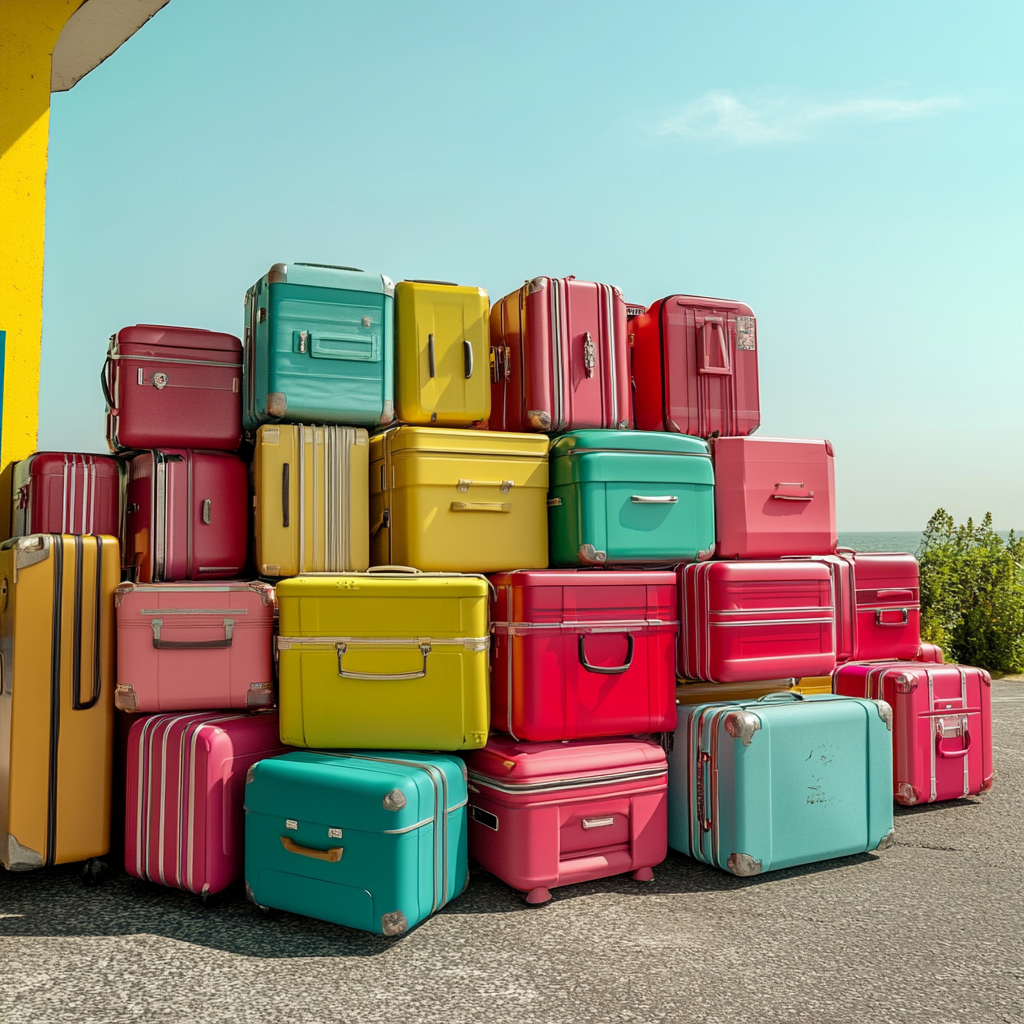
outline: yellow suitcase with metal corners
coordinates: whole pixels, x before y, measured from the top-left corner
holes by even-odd
[[[833,692],[832,686],[833,680],[832,676],[821,676],[819,677],[805,677],[798,679],[793,687],[794,690],[804,694],[827,694]]]
[[[682,680],[678,680],[676,691],[676,704],[691,705],[721,701],[747,701],[759,699],[767,694],[794,689],[792,679],[760,682],[720,683]]]

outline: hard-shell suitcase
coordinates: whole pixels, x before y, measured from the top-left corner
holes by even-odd
[[[156,449],[135,455],[129,462],[124,531],[124,564],[136,582],[153,582],[234,578],[243,574],[247,561],[248,494],[246,465],[237,456],[222,452],[179,449]]]
[[[613,286],[562,278],[537,277],[494,305],[490,317],[492,395],[490,425],[495,430],[532,431],[555,434],[579,428],[626,428],[632,425],[631,399],[625,305],[621,292]]]
[[[746,304],[729,300],[675,294],[654,303],[645,314],[630,321],[635,421],[639,430],[664,430],[702,437],[721,436],[745,436],[756,430],[760,423],[755,316]]]
[[[792,680],[786,679],[754,682],[724,683],[681,680],[676,687],[676,702],[680,705],[693,705],[714,702],[732,702],[755,701],[769,694],[801,689]],[[831,693],[831,677],[824,677],[828,684],[826,688],[818,692]]]
[[[244,865],[244,799],[246,771],[258,760],[287,752],[279,739],[276,712],[253,715],[207,711],[202,713],[149,715],[135,722],[129,734],[126,771],[125,830],[125,870],[135,877],[205,895],[220,892],[242,876]]]
[[[885,702],[790,692],[741,703],[708,703],[682,708],[669,757],[668,841],[671,848],[741,877],[886,848],[893,842],[892,767],[892,710]]]
[[[549,570],[511,572],[490,577],[496,592],[492,605],[491,725],[521,740],[544,741],[630,735],[675,729],[675,649],[678,635],[677,582],[674,572]]]
[[[796,680],[793,689],[805,695],[832,692],[832,675],[822,676],[802,677]]]
[[[279,695],[282,741],[297,747],[458,750],[483,747],[488,732],[488,583],[483,577],[420,573],[388,567],[365,574],[311,574],[283,580],[276,586],[279,609]]]
[[[982,669],[957,665],[923,664],[919,662],[855,663],[839,666],[834,676],[834,693],[883,700],[893,707],[894,798],[903,805],[956,799],[989,791],[993,782],[993,765],[990,674]]]
[[[550,899],[550,888],[631,872],[637,881],[653,880],[652,868],[663,861],[667,853],[666,772],[665,752],[655,743],[642,740],[613,739],[552,743],[518,742],[507,737],[494,736],[485,749],[464,756],[469,774],[469,846],[472,859],[514,888],[526,892],[528,903],[542,903]]]
[[[336,423],[367,427],[390,423],[394,417],[394,285],[387,277],[351,268],[302,263],[278,263],[245,293],[245,380],[243,418],[245,428],[252,431],[265,422]]]
[[[401,281],[395,287],[395,407],[398,420],[409,424],[466,427],[488,420],[491,405],[489,358],[488,294],[483,289],[430,281]]]
[[[114,622],[113,594],[121,573],[117,540],[110,536],[34,535],[5,541],[0,547],[0,577],[3,581],[3,599],[0,614],[0,683],[0,863],[9,870],[23,870],[102,857],[110,848],[113,724]]]
[[[120,710],[149,712],[241,708],[249,710],[270,707],[275,701],[272,658],[275,611],[274,588],[263,582],[235,583],[206,582],[139,584],[120,583],[115,596],[117,635],[117,684],[114,703]]]
[[[918,655],[914,660],[921,662],[943,664],[945,659],[943,651],[938,645],[930,643],[922,643],[919,648]]]
[[[234,335],[197,329],[142,324],[124,328],[111,337],[101,381],[107,406],[107,441],[112,451],[173,447],[236,451],[241,441],[241,412],[242,344]]]
[[[716,485],[715,528],[717,558],[774,558],[790,555],[826,555],[834,553],[837,543],[833,449],[829,441],[755,437],[719,437],[710,442]]]
[[[551,496],[548,503],[552,563],[557,566],[647,564],[665,565],[709,558],[714,550],[714,477],[707,443],[695,438],[638,432],[583,430],[560,437],[551,444]]]
[[[120,536],[120,474],[118,461],[108,456],[74,453],[38,452],[16,464],[13,471],[12,537],[43,533],[93,534]]]
[[[436,912],[468,885],[465,769],[460,759],[445,755],[382,751],[378,754],[300,751],[265,760],[251,767],[245,793],[245,876],[249,897],[258,905],[272,907],[387,936],[399,936]]]
[[[259,573],[266,576],[290,576],[313,571],[364,571],[369,565],[368,433],[360,427],[283,425],[264,425],[257,430],[254,459],[254,509],[255,559]]]
[[[493,572],[522,568],[546,568],[548,563],[547,526],[548,440],[538,435],[404,426],[370,438],[370,491],[371,561],[375,564],[401,564],[432,571],[467,572]]]
[[[682,677],[721,682],[742,682],[830,674],[835,666],[835,625],[831,575],[827,566],[817,561],[716,561],[681,567],[679,672]]]

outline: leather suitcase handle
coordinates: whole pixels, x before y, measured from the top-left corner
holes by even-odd
[[[432,380],[435,376],[435,355],[434,334],[428,334],[428,368],[429,376]]]
[[[175,641],[163,640],[161,636],[163,620],[155,617],[151,622],[153,634],[152,644],[155,649],[172,650],[197,650],[226,649],[232,647],[235,622],[234,618],[224,618],[223,623],[225,635],[224,639],[204,641]]]
[[[287,836],[280,836],[282,846],[289,852],[319,860],[336,863],[342,859],[344,847],[333,847],[326,850],[320,850],[299,845]]]
[[[627,651],[625,663],[620,666],[605,667],[592,665],[587,661],[585,653],[585,633],[580,633],[578,643],[578,659],[581,666],[588,672],[605,675],[617,675],[625,673],[631,666],[634,650],[634,638],[632,634],[627,633]]]
[[[290,528],[290,463],[284,463],[282,470],[282,524],[283,528]]]
[[[509,513],[513,510],[511,503],[467,502],[455,501],[450,504],[450,510],[454,512],[469,512],[474,511],[504,513]]]
[[[111,414],[116,416],[119,413],[115,406],[112,398],[108,379],[108,375],[110,364],[109,358],[105,362],[100,375],[100,380],[103,396]]]

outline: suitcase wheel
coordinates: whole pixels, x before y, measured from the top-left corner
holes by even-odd
[[[654,874],[651,867],[644,867],[634,872],[632,876],[633,880],[640,882],[651,882],[654,878]]]
[[[224,895],[222,891],[214,892],[207,891],[200,892],[200,897],[205,908],[213,909],[217,908],[223,903]]]
[[[543,887],[538,887],[531,890],[526,894],[525,899],[528,904],[535,905],[543,904],[551,900],[551,895],[548,889]]]
[[[98,858],[91,858],[84,862],[80,877],[83,884],[91,886],[100,884],[108,878],[110,874],[110,870],[106,862]]]

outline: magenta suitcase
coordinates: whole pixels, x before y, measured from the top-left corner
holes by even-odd
[[[205,895],[219,892],[242,876],[244,857],[244,791],[248,769],[256,762],[289,751],[279,741],[277,712],[248,714],[218,712],[150,715],[136,722],[129,731],[126,770],[125,834],[125,869],[135,877]]]
[[[715,505],[716,557],[723,559],[762,559],[801,555],[828,555],[836,551],[837,537],[833,448],[828,441],[761,437],[719,437],[710,442],[715,478]]]
[[[15,464],[13,474],[12,537],[41,533],[93,534],[118,537],[120,533],[120,478],[118,461],[108,456],[76,453],[38,452]]]
[[[835,667],[835,625],[831,574],[828,565],[812,560],[785,561],[714,561],[680,567],[680,645],[678,667],[681,678],[728,683],[830,675]]]
[[[248,524],[248,489],[246,464],[237,456],[222,452],[179,449],[157,449],[137,454],[129,461],[122,563],[136,582],[155,582],[238,578],[246,567]]]
[[[958,799],[988,791],[993,784],[991,698],[991,678],[987,671],[971,667],[913,662],[886,663],[856,662],[838,667],[833,678],[833,693],[886,701],[893,708],[894,798],[903,805]]]
[[[275,704],[273,680],[272,642],[275,613],[274,588],[267,583],[174,583],[136,584],[120,583],[115,596],[117,633],[117,682],[114,705],[121,710],[148,712],[237,708],[253,711]]]
[[[937,645],[930,643],[921,643],[917,656],[913,660],[920,662],[942,664],[944,663],[944,654],[941,648]]]
[[[652,881],[654,868],[667,854],[667,764],[664,750],[653,742],[623,739],[541,743],[518,742],[508,737],[493,736],[485,748],[463,755],[469,772],[469,853],[483,868],[525,893],[530,904],[550,900],[549,888],[631,872],[637,881]]]
[[[241,392],[242,342],[232,335],[198,329],[142,324],[124,328],[111,337],[101,381],[107,406],[107,440],[112,451],[173,447],[235,451],[241,443]]]

